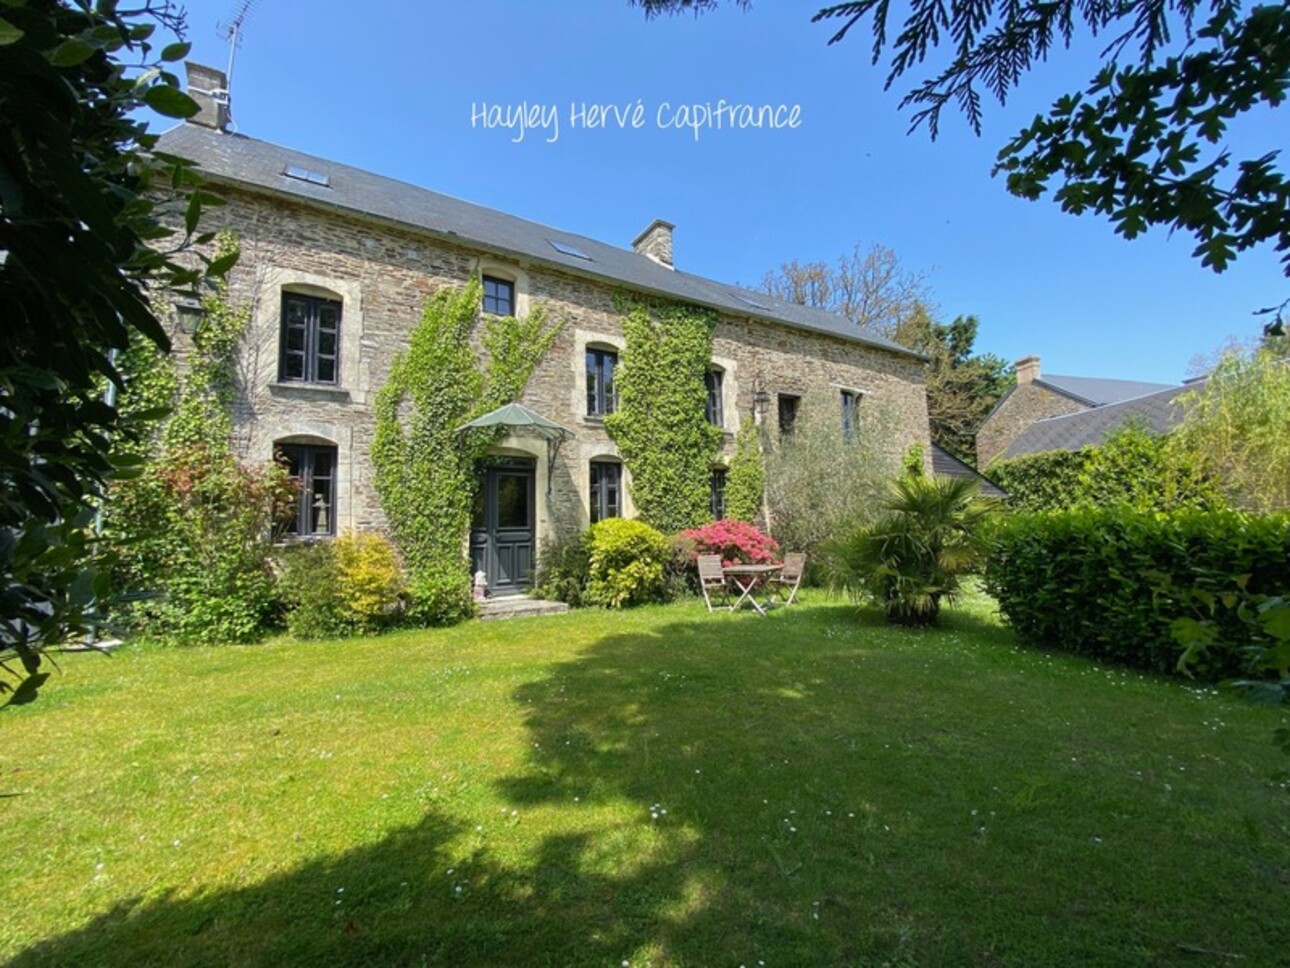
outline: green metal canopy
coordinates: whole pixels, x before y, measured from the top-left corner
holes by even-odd
[[[458,433],[471,429],[480,429],[501,427],[513,432],[542,437],[550,441],[566,441],[574,436],[573,432],[530,409],[518,403],[510,403],[481,416],[457,428]]]
[[[512,433],[543,438],[547,444],[547,497],[550,497],[556,459],[561,445],[575,436],[573,432],[559,424],[518,403],[510,403],[483,415],[457,428],[458,434],[474,429],[500,428]]]

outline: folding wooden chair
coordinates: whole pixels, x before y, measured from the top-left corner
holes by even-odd
[[[701,590],[709,612],[719,609],[727,610],[731,608],[729,601],[729,590],[723,570],[720,555],[697,555],[697,563]],[[719,592],[724,603],[720,606],[714,606],[712,599]]]
[[[777,597],[787,589],[789,597],[782,603],[789,606],[794,602],[795,596],[804,576],[807,559],[806,553],[792,553],[785,556],[783,569],[772,580],[775,584]]]

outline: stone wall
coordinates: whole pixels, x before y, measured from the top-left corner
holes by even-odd
[[[997,457],[1033,423],[1038,420],[1078,412],[1089,408],[1085,405],[1036,383],[1023,383],[1016,386],[987,419],[976,434],[976,444],[978,467],[984,468]]]
[[[269,459],[276,441],[331,443],[338,448],[337,522],[340,528],[380,529],[383,525],[370,459],[375,394],[385,381],[394,355],[404,346],[427,297],[441,285],[461,286],[479,269],[514,280],[520,313],[540,304],[565,327],[532,377],[521,402],[574,431],[577,436],[561,449],[548,483],[544,445],[526,438],[507,438],[502,449],[538,456],[539,540],[585,528],[589,519],[589,460],[618,454],[600,421],[585,414],[585,350],[588,345],[624,346],[613,284],[439,240],[375,221],[228,188],[228,204],[203,213],[203,229],[231,228],[240,236],[243,257],[229,276],[231,296],[252,306],[251,334],[241,361],[242,389],[237,416],[237,447],[246,460]],[[725,455],[730,456],[741,417],[752,413],[756,390],[837,402],[840,429],[840,390],[861,391],[862,426],[881,434],[894,463],[914,443],[929,447],[923,364],[917,359],[797,328],[722,315],[715,334],[713,356],[724,375]],[[343,303],[338,387],[278,382],[279,316],[283,289],[336,298]],[[631,514],[630,474],[625,472],[626,512]]]

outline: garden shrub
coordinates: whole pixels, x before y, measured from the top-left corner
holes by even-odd
[[[1275,596],[1290,592],[1290,516],[1254,517],[1235,512],[1184,510],[1166,515],[1137,512],[1124,507],[1012,516],[991,528],[986,584],[1022,642],[1158,672],[1175,673],[1183,650],[1174,636],[1177,620],[1194,616],[1195,591],[1222,599],[1242,588],[1248,595]],[[1260,649],[1259,633],[1233,609],[1218,609],[1212,617],[1212,639],[1196,659],[1190,671],[1207,680],[1238,675],[1246,670],[1248,649]]]
[[[665,599],[667,592],[667,566],[672,554],[672,544],[666,536],[643,522],[619,518],[599,521],[588,530],[586,538],[589,566],[586,599],[588,603],[611,608],[618,608]]]
[[[324,638],[373,633],[396,622],[400,616],[406,589],[402,565],[392,544],[379,534],[348,532],[332,541],[312,542],[287,548],[282,556],[279,596],[288,609],[287,626],[292,635],[302,638]]]
[[[286,611],[286,626],[291,635],[303,639],[317,639],[343,637],[348,631],[341,614],[337,563],[329,541],[311,541],[286,547],[281,552],[279,562],[278,595]]]
[[[1188,507],[1216,510],[1224,504],[1216,486],[1200,471],[1198,462],[1187,452],[1138,422],[1130,421],[1108,435],[1102,444],[1073,451],[1055,450],[995,462],[987,469],[987,476],[1008,492],[1010,507],[1027,512],[1063,510],[1087,506],[1106,507],[1123,504],[1140,511],[1166,512]]]
[[[862,404],[858,426],[850,441],[842,441],[839,405],[834,395],[820,394],[803,398],[793,432],[780,438],[764,455],[766,476],[765,493],[769,514],[767,529],[787,552],[805,552],[815,560],[827,542],[873,520],[889,479],[901,469],[901,453],[883,449],[901,436],[893,427],[890,415],[869,401]]]
[[[194,445],[168,451],[164,458],[146,467],[139,477],[113,488],[110,538],[121,547],[118,566],[121,586],[141,590],[149,595],[123,607],[118,618],[133,632],[198,643],[248,642],[257,638],[272,618],[276,599],[270,567],[273,525],[290,502],[293,490],[284,468],[272,463],[257,467],[241,466],[230,454]]]
[[[724,565],[740,564],[767,564],[778,560],[780,549],[778,543],[752,525],[736,520],[726,519],[682,532],[682,537],[692,542],[693,551],[690,561],[699,554],[716,554],[721,556]]]
[[[983,549],[981,530],[994,506],[980,499],[976,479],[941,476],[916,476],[906,473],[892,481],[890,497],[883,503],[884,516],[826,547],[825,572],[833,589],[847,591],[855,601],[865,597],[883,608],[889,623],[916,626],[936,624],[942,601],[952,601],[959,590],[961,576],[978,566]]]
[[[574,536],[547,542],[540,553],[534,591],[539,598],[563,602],[575,608],[586,604],[586,588],[590,573],[590,561],[585,535],[579,534]]]

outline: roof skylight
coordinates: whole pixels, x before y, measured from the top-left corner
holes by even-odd
[[[287,165],[283,170],[282,174],[287,177],[323,187],[330,187],[330,180],[328,175],[310,170],[298,165]]]
[[[548,239],[549,244],[559,252],[566,255],[590,261],[594,261],[591,256],[578,247],[569,243],[552,239]]]

